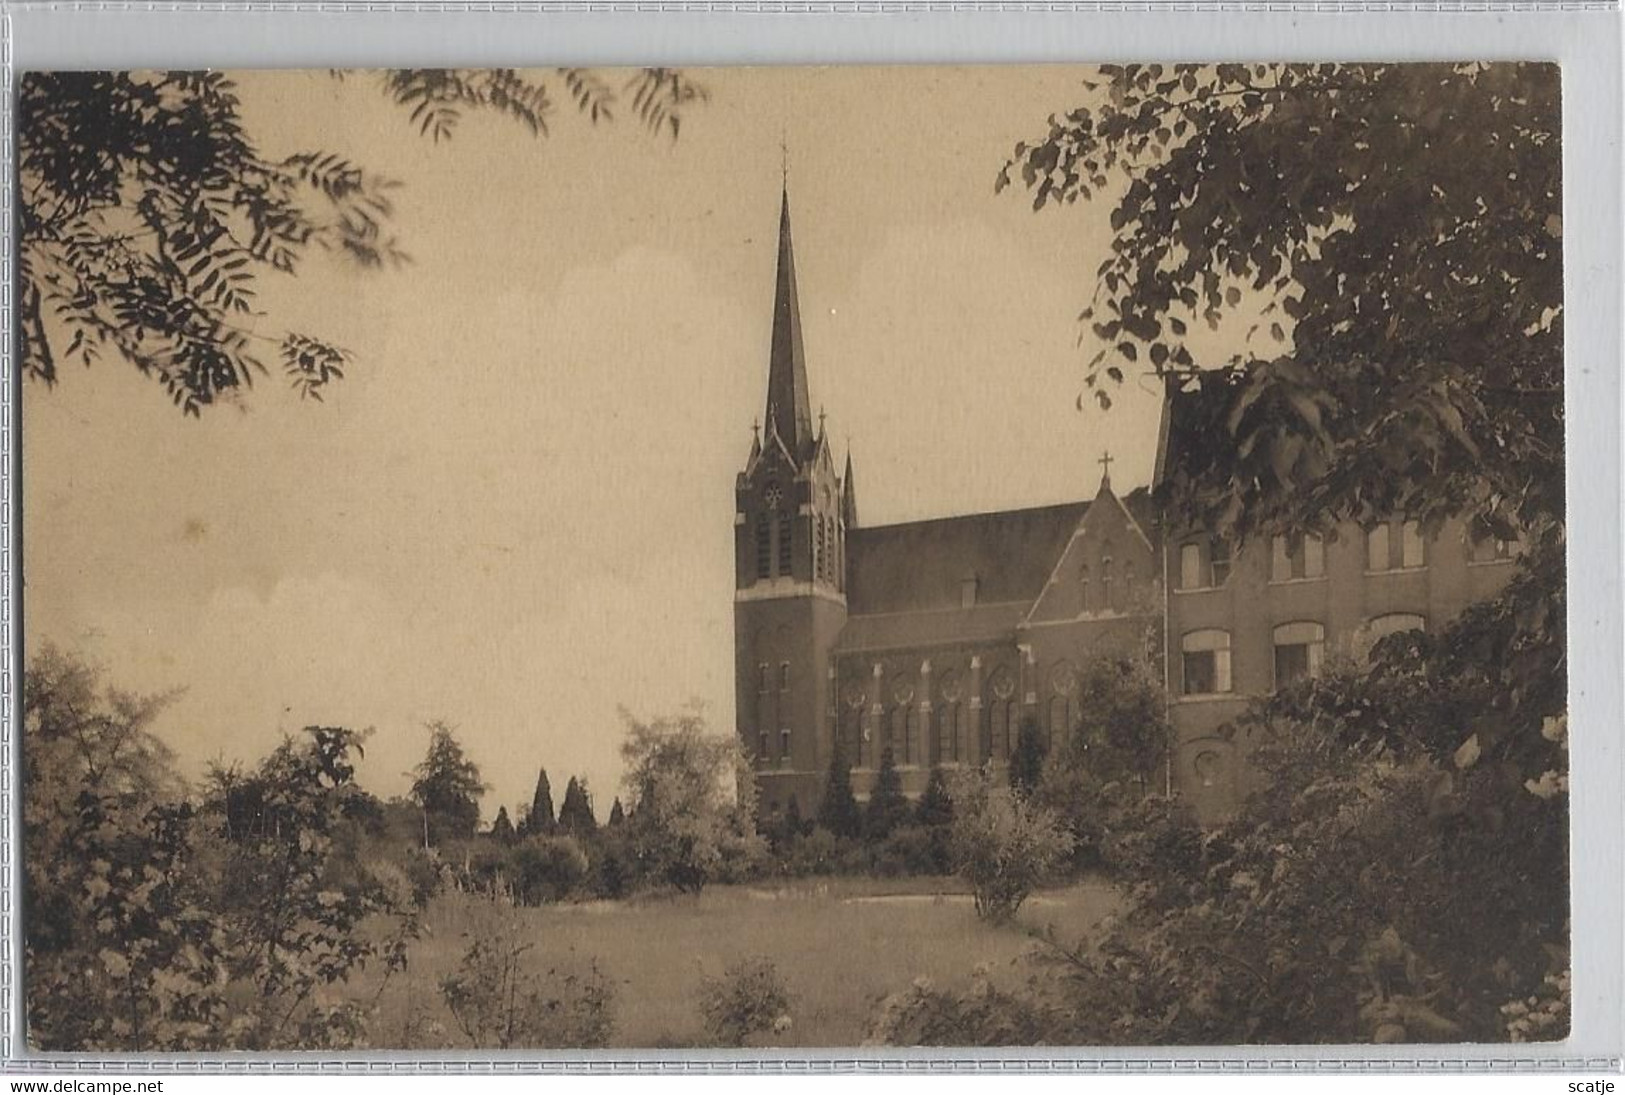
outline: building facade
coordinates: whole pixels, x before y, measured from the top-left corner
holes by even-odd
[[[737,731],[754,760],[763,811],[815,809],[836,750],[852,766],[854,791],[865,797],[888,747],[909,794],[923,789],[930,767],[1006,762],[1023,721],[1056,740],[1085,716],[1077,701],[1079,669],[1102,653],[1144,657],[1163,678],[1175,737],[1164,779],[1208,818],[1223,817],[1251,788],[1247,755],[1253,746],[1234,726],[1250,698],[1319,668],[1329,656],[1358,656],[1377,638],[1401,629],[1438,627],[1509,579],[1517,544],[1470,538],[1459,522],[1428,533],[1406,520],[1253,543],[1238,551],[1196,529],[1167,527],[1153,495],[1181,453],[1180,390],[1171,387],[1165,404],[1154,487],[1117,496],[1105,471],[1092,498],[1070,504],[869,527],[861,525],[850,453],[839,474],[821,415],[815,428],[801,330],[788,198],[781,208],[765,413],[735,487]]]

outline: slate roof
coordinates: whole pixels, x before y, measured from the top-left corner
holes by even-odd
[[[1059,505],[854,529],[847,531],[848,611],[854,617],[874,614],[960,609],[962,580],[973,575],[978,579],[977,603],[988,606],[1018,602],[1030,604],[1041,592],[1057,560],[1088,507],[1087,501]]]
[[[1030,606],[1024,601],[1004,604],[980,604],[972,607],[853,616],[848,618],[835,647],[837,653],[917,648],[1011,638]]]

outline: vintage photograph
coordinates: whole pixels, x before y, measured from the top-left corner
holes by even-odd
[[[25,72],[18,91],[15,168],[22,537],[21,815],[26,1036],[38,1052],[407,1051],[1510,1043],[1565,1039],[1571,1022],[1560,69],[1551,63],[827,67],[823,68]]]

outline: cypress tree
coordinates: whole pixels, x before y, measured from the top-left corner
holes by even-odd
[[[621,801],[617,796],[613,801],[607,824],[608,828],[616,828],[623,824],[625,820],[625,812]]]
[[[491,836],[499,843],[505,845],[513,843],[516,835],[505,806],[501,806],[491,827]]]
[[[1016,747],[1010,758],[1008,773],[1010,787],[1019,796],[1025,798],[1035,790],[1041,778],[1047,751],[1047,745],[1036,722],[1026,718],[1020,725]]]
[[[865,836],[874,841],[882,840],[898,827],[908,822],[909,804],[903,794],[900,775],[896,768],[892,749],[888,746],[882,752],[881,763],[869,801],[864,821]]]
[[[558,828],[567,834],[579,837],[589,837],[596,832],[597,826],[584,781],[572,776],[568,782],[558,817]]]
[[[841,749],[837,747],[832,755],[825,789],[816,822],[837,837],[852,839],[857,837],[861,830],[861,816],[852,788],[850,766],[845,759]]]
[[[551,835],[555,830],[556,825],[554,808],[547,771],[542,767],[539,774],[530,810],[525,827],[527,835]]]
[[[926,787],[916,805],[915,822],[926,830],[931,867],[937,874],[948,874],[953,868],[951,833],[954,811],[945,776],[941,768],[933,766]]]

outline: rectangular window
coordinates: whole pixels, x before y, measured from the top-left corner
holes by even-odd
[[[1386,571],[1392,568],[1390,550],[1389,526],[1386,522],[1369,528],[1366,534],[1367,556],[1366,570],[1371,571]]]
[[[1308,644],[1298,643],[1275,646],[1275,683],[1279,687],[1310,675],[1310,648]]]
[[[767,663],[760,663],[758,666],[758,692],[766,694],[769,690],[769,667]]]
[[[1419,523],[1415,521],[1405,521],[1402,526],[1401,535],[1401,566],[1407,568],[1417,568],[1425,565],[1425,546]]]
[[[1231,692],[1232,688],[1230,638],[1228,633],[1220,630],[1203,630],[1186,634],[1181,641],[1183,693],[1187,695],[1199,695]]]
[[[1302,550],[1303,576],[1307,578],[1318,578],[1323,577],[1325,572],[1324,551],[1324,543],[1320,536],[1312,535],[1307,535],[1303,538]]]
[[[1201,587],[1201,554],[1200,545],[1196,543],[1188,543],[1181,546],[1180,555],[1179,589],[1195,589]]]
[[[1300,621],[1277,626],[1274,630],[1274,666],[1276,687],[1282,687],[1296,680],[1318,674],[1324,653],[1325,628],[1315,621]]]
[[[1276,582],[1287,581],[1293,577],[1293,561],[1288,537],[1279,535],[1272,538],[1271,580]]]
[[[781,662],[779,668],[779,690],[786,693],[790,688],[790,662]]]
[[[1229,577],[1231,565],[1230,547],[1227,542],[1215,539],[1210,543],[1211,563],[1211,586],[1218,587],[1225,585]]]
[[[1469,560],[1474,563],[1491,563],[1511,560],[1519,553],[1520,543],[1517,539],[1504,539],[1494,534],[1485,523],[1479,522],[1469,531]]]
[[[1275,536],[1272,542],[1271,581],[1278,582],[1319,578],[1324,575],[1324,543],[1318,536],[1306,534],[1299,536]]]
[[[781,760],[788,761],[791,755],[791,732],[790,728],[786,727],[780,729],[780,756]]]
[[[758,740],[757,757],[759,761],[764,761],[768,759],[769,739],[769,733],[765,730],[761,730],[758,735]]]
[[[973,576],[961,580],[961,606],[966,608],[975,606],[977,602],[978,588],[978,579]]]
[[[1213,694],[1228,691],[1228,650],[1184,651],[1183,658],[1184,692],[1188,695],[1198,695]],[[1221,657],[1223,661],[1223,672],[1221,677]]]

